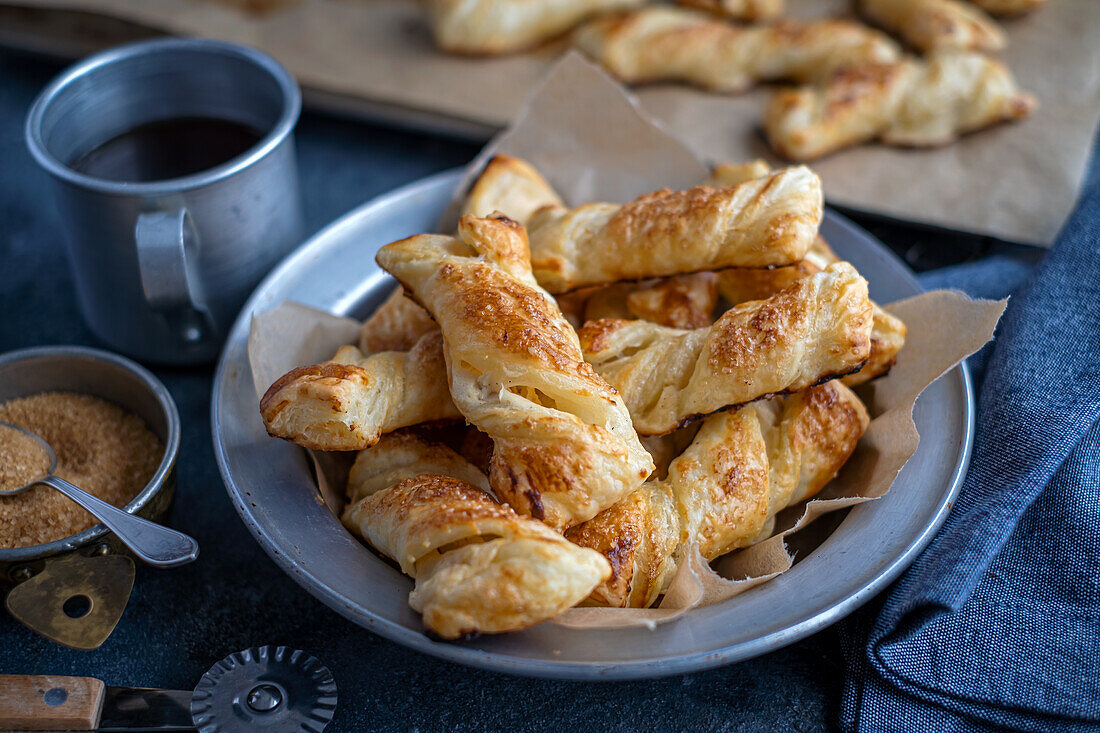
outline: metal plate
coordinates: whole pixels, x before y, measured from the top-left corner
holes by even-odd
[[[230,335],[217,370],[212,399],[212,426],[217,460],[231,499],[249,530],[278,565],[314,596],[357,624],[404,645],[456,662],[515,674],[576,679],[620,679],[653,677],[704,669],[742,660],[780,648],[835,622],[871,598],[904,570],[939,528],[962,481],[969,458],[973,427],[972,391],[966,367],[955,368],[929,387],[917,402],[914,418],[923,440],[886,497],[854,507],[832,535],[784,575],[725,602],[694,610],[654,631],[639,629],[580,631],[545,623],[522,632],[451,643],[433,641],[422,634],[419,616],[407,606],[412,583],[361,545],[318,500],[304,451],[266,435],[259,413],[246,348],[251,315],[289,299],[342,315],[363,318],[387,295],[393,280],[374,264],[376,249],[391,241],[433,229],[461,174],[451,171],[414,183],[356,209],[312,238],[266,278],[245,306]],[[828,212],[821,231],[840,256],[851,261],[871,282],[871,296],[883,304],[921,292],[907,267],[872,237],[839,215]]]

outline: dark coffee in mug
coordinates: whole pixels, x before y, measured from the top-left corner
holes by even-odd
[[[69,164],[74,170],[99,179],[122,182],[146,182],[173,179],[201,172],[222,164],[246,152],[262,139],[263,133],[247,125],[232,121],[207,117],[184,117],[142,124],[83,153]]]

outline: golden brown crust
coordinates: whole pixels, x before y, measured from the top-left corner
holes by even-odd
[[[654,466],[631,427],[629,414],[619,395],[584,361],[577,337],[549,294],[539,288],[531,274],[523,228],[505,219],[480,219],[466,215],[460,220],[459,239],[425,234],[385,246],[378,254],[379,265],[396,276],[434,316],[443,331],[451,394],[466,418],[495,441],[489,481],[497,495],[518,511],[540,519],[559,529],[586,520],[623,497],[644,481]]]
[[[923,52],[946,50],[968,50],[995,53],[1005,48],[1005,36],[1000,26],[978,7],[958,0],[862,0],[862,11],[872,22],[899,36],[910,45]]]
[[[519,515],[468,483],[445,475],[417,475],[363,497],[346,509],[342,520],[347,527],[384,554],[398,561],[403,571],[417,580],[409,599],[411,606],[422,613],[424,625],[440,637],[452,639],[475,633],[497,633],[521,629],[553,617],[582,600],[594,587],[611,574],[607,562],[597,552],[577,547],[537,521]]]
[[[792,286],[764,300],[743,303],[730,309],[709,328],[688,331],[665,328],[639,321],[612,320],[587,323],[579,334],[586,357],[601,375],[623,395],[639,434],[665,434],[697,417],[773,394],[801,390],[826,379],[857,371],[869,357],[873,318],[865,281],[848,263],[834,263],[823,271],[795,282]]]
[[[563,33],[587,18],[600,12],[639,5],[643,0],[428,0],[426,4],[434,39],[441,49],[455,53],[486,55],[510,53],[526,49]]]
[[[667,6],[650,6],[638,10],[601,17],[582,27],[574,37],[578,46],[624,82],[681,81],[715,91],[742,92],[758,81],[783,80],[806,82],[823,79],[837,69],[857,64],[891,62],[901,55],[897,45],[884,34],[852,20],[829,20],[801,23],[790,21],[767,26],[737,27],[705,14]]]
[[[635,282],[627,282],[601,287],[583,289],[559,296],[557,300],[571,324],[582,325],[585,321],[612,318],[638,318],[669,327],[687,329],[703,327],[712,323],[718,296],[715,273],[701,272],[692,274]]]
[[[363,324],[360,330],[359,349],[367,355],[385,351],[409,351],[422,336],[438,329],[426,311],[404,295],[399,285]]]
[[[344,346],[331,361],[292,370],[274,383],[260,400],[260,412],[269,434],[314,450],[360,450],[375,444],[382,434],[401,428],[424,423],[456,420],[461,417],[446,388],[446,373],[441,337],[437,331],[424,335],[409,352],[384,352],[365,357],[356,347]]]
[[[490,492],[486,473],[446,446],[426,439],[412,430],[399,430],[381,437],[377,444],[359,453],[349,473],[346,489],[346,499],[350,505],[365,497],[378,492],[413,476],[424,474],[443,475],[459,479],[485,492]]]
[[[679,5],[708,11],[728,18],[750,22],[772,20],[782,15],[785,4],[784,0],[676,0]]]
[[[777,152],[793,160],[810,160],[850,145],[876,140],[891,145],[922,147],[948,144],[962,134],[1001,122],[1023,118],[1036,109],[1035,97],[1019,90],[1005,65],[975,52],[940,52],[922,62],[906,59],[894,64],[872,65],[842,70],[822,86],[777,91],[768,105],[764,126],[770,143]]]
[[[682,274],[733,266],[760,267],[789,264],[801,260],[816,236],[823,212],[820,179],[808,169],[800,166],[781,170],[766,177],[719,190],[702,185],[685,191],[662,190],[645,195],[625,205],[594,203],[571,209],[550,206],[537,211],[530,222],[531,263],[535,278],[550,292],[561,293],[587,286]]]
[[[707,417],[687,449],[671,463],[666,480],[651,480],[620,503],[566,533],[567,538],[584,547],[595,549],[608,559],[613,574],[591,594],[588,604],[624,607],[647,607],[665,590],[685,549],[694,542],[707,561],[770,536],[776,513],[819,492],[846,462],[869,424],[869,416],[857,396],[838,382],[832,381],[786,397],[761,402]]]
[[[510,219],[526,226],[532,214],[543,206],[560,206],[563,202],[550,185],[532,165],[525,160],[499,152],[488,163],[471,188],[464,202],[460,215],[471,214],[478,217],[486,217],[496,212],[501,212]]]

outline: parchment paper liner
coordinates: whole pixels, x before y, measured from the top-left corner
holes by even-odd
[[[1080,188],[1100,110],[1100,3],[1095,0],[1056,0],[1025,17],[1002,20],[1009,44],[1001,55],[1023,87],[1039,96],[1041,108],[1029,119],[976,133],[944,148],[917,151],[868,144],[830,156],[816,164],[832,203],[903,219],[1048,246],[1071,209]],[[173,33],[213,37],[258,47],[282,61],[307,89],[324,92],[328,105],[413,124],[442,125],[454,128],[487,130],[502,127],[514,118],[533,85],[545,74],[566,43],[560,41],[534,52],[498,58],[467,58],[441,53],[431,42],[419,3],[412,0],[290,0],[268,14],[249,15],[230,3],[195,0],[2,0],[3,4],[98,12]],[[698,152],[714,161],[774,157],[759,130],[771,85],[737,96],[706,93],[678,83],[638,87],[642,106]],[[853,0],[788,0],[786,16],[802,19],[852,14]]]
[[[886,307],[908,325],[908,340],[891,374],[859,389],[874,420],[838,477],[817,498],[782,512],[772,538],[717,560],[714,571],[692,547],[658,609],[573,608],[554,621],[572,628],[650,626],[673,619],[691,608],[728,599],[789,569],[794,561],[784,539],[824,514],[883,496],[920,441],[911,414],[918,395],[936,378],[988,342],[1007,301],[975,301],[958,292],[936,291],[899,301]],[[647,120],[627,94],[578,57],[567,57],[533,96],[512,127],[496,138],[470,166],[455,195],[456,202],[489,156],[500,150],[531,160],[571,205],[590,200],[622,201],[664,186],[685,188],[705,178],[708,169],[680,143]],[[340,345],[357,341],[358,322],[287,301],[253,318],[249,342],[249,356],[258,398],[280,376],[294,367],[326,361]],[[314,460],[320,491],[327,504],[339,515],[349,456],[316,454]],[[453,213],[445,214],[440,231],[450,231]],[[563,109],[562,96],[572,99],[571,111]]]

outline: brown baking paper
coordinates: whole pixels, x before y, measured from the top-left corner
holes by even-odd
[[[794,561],[786,539],[822,515],[883,496],[920,441],[911,414],[918,395],[940,375],[989,341],[1006,302],[974,301],[959,293],[938,290],[887,306],[909,326],[908,341],[890,375],[860,389],[874,420],[842,472],[818,497],[779,514],[775,533],[767,540],[719,559],[712,568],[691,546],[658,609],[575,608],[556,618],[554,622],[572,628],[651,626],[676,618],[691,608],[728,599],[789,569]],[[676,139],[649,122],[630,97],[612,85],[608,93],[591,95],[603,82],[603,73],[575,56],[567,56],[534,95],[514,122],[468,167],[439,230],[451,231],[455,204],[491,154],[504,151],[530,160],[571,204],[593,199],[624,200],[665,185],[689,186],[706,177],[708,169]],[[358,323],[292,303],[285,303],[254,317],[249,342],[249,355],[258,396],[279,376],[292,368],[326,360],[343,344],[356,341]],[[342,462],[322,454],[314,459],[320,490],[328,506],[339,516],[343,501],[333,488],[346,482],[346,456]]]
[[[1095,0],[1056,0],[1024,18],[1002,20],[1009,44],[1003,56],[1022,86],[1040,97],[1041,107],[1030,119],[977,133],[943,149],[915,151],[869,145],[835,154],[817,163],[831,203],[909,220],[1034,244],[1049,245],[1073,204],[1082,183],[1094,131],[1100,114],[1100,3]],[[214,0],[6,0],[5,5],[92,11],[174,33],[209,36],[256,46],[275,56],[297,76],[314,102],[400,123],[448,129],[486,137],[512,120],[531,90],[567,44],[559,41],[535,52],[500,58],[468,58],[443,54],[433,46],[418,4],[412,0],[289,0],[270,12],[256,15]],[[717,95],[670,83],[637,89],[641,106],[710,162],[773,156],[759,131],[769,88],[760,88],[741,96]],[[788,0],[789,17],[808,18],[850,14],[851,0]]]

